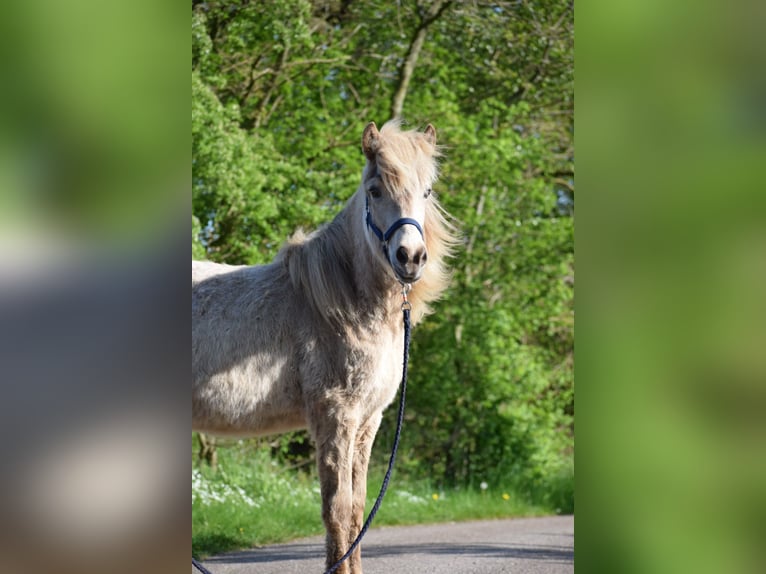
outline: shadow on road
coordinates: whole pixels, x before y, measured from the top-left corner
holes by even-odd
[[[365,572],[376,573],[427,574],[448,572],[452,574],[501,574],[510,572],[528,574],[572,574],[574,570],[574,521],[572,516],[556,516],[461,523],[382,528],[371,532],[362,552],[365,563]],[[324,537],[319,536],[286,544],[269,546],[208,558],[205,563],[217,574],[303,574],[307,572],[319,572],[324,561]]]
[[[530,559],[532,560],[571,563],[574,559],[574,553],[571,548],[550,546],[524,547],[496,544],[489,545],[475,544],[454,545],[450,544],[427,544],[420,543],[403,545],[365,545],[363,555],[367,558],[401,557],[408,554],[417,555],[429,554],[439,556],[468,556],[502,558]],[[287,548],[279,548],[271,547],[238,552],[236,556],[236,563],[271,563],[285,561],[310,560],[322,555],[323,547],[317,544],[294,544]],[[206,561],[211,564],[232,562],[233,557],[224,555],[210,558]]]

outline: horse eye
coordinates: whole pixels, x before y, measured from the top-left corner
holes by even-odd
[[[424,197],[427,198],[431,195],[432,191],[432,189],[431,188],[427,188],[424,194]]]
[[[380,198],[382,194],[381,190],[377,187],[371,187],[369,191],[371,196],[375,199],[376,199]]]

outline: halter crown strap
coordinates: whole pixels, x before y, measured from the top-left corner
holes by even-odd
[[[420,224],[415,220],[411,218],[401,218],[395,221],[384,233],[377,226],[372,219],[369,207],[369,201],[367,197],[365,206],[366,216],[366,224],[372,231],[377,238],[381,241],[383,253],[388,260],[387,245],[389,240],[398,229],[405,225],[413,225],[418,230],[422,237],[424,237],[424,233]]]

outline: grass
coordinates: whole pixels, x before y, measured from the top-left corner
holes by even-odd
[[[192,475],[192,550],[195,557],[261,544],[274,543],[321,532],[322,526],[319,510],[319,488],[310,479],[299,474],[250,472],[240,468],[235,474],[221,470],[214,474],[208,469],[196,469]]]
[[[195,468],[192,473],[192,551],[196,559],[226,551],[286,541],[300,537],[324,533],[320,512],[321,504],[318,480],[313,476],[281,468],[265,454],[255,454],[254,459],[245,460],[235,452],[223,455],[217,473],[208,468]],[[386,496],[374,522],[374,526],[415,524],[552,514],[558,509],[529,503],[526,498],[500,485],[473,490],[463,489],[439,490],[424,481],[414,482],[398,478],[395,470]],[[372,472],[368,480],[367,512],[371,508],[380,488],[383,472]]]

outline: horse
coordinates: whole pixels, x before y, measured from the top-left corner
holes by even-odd
[[[332,221],[309,234],[297,231],[285,244],[271,263],[258,266],[233,266],[209,262],[192,262],[192,303],[193,429],[214,434],[258,435],[307,428],[315,444],[326,539],[326,564],[329,569],[347,552],[363,524],[369,456],[384,410],[394,399],[400,380],[404,330],[401,310],[403,285],[410,286],[411,321],[414,327],[430,310],[428,305],[440,297],[450,281],[447,259],[458,241],[456,227],[431,190],[438,177],[439,150],[434,127],[430,124],[422,131],[403,131],[397,121],[388,121],[379,131],[373,121],[364,128],[361,145],[366,161],[358,189]],[[336,572],[358,574],[362,571],[359,545]]]

